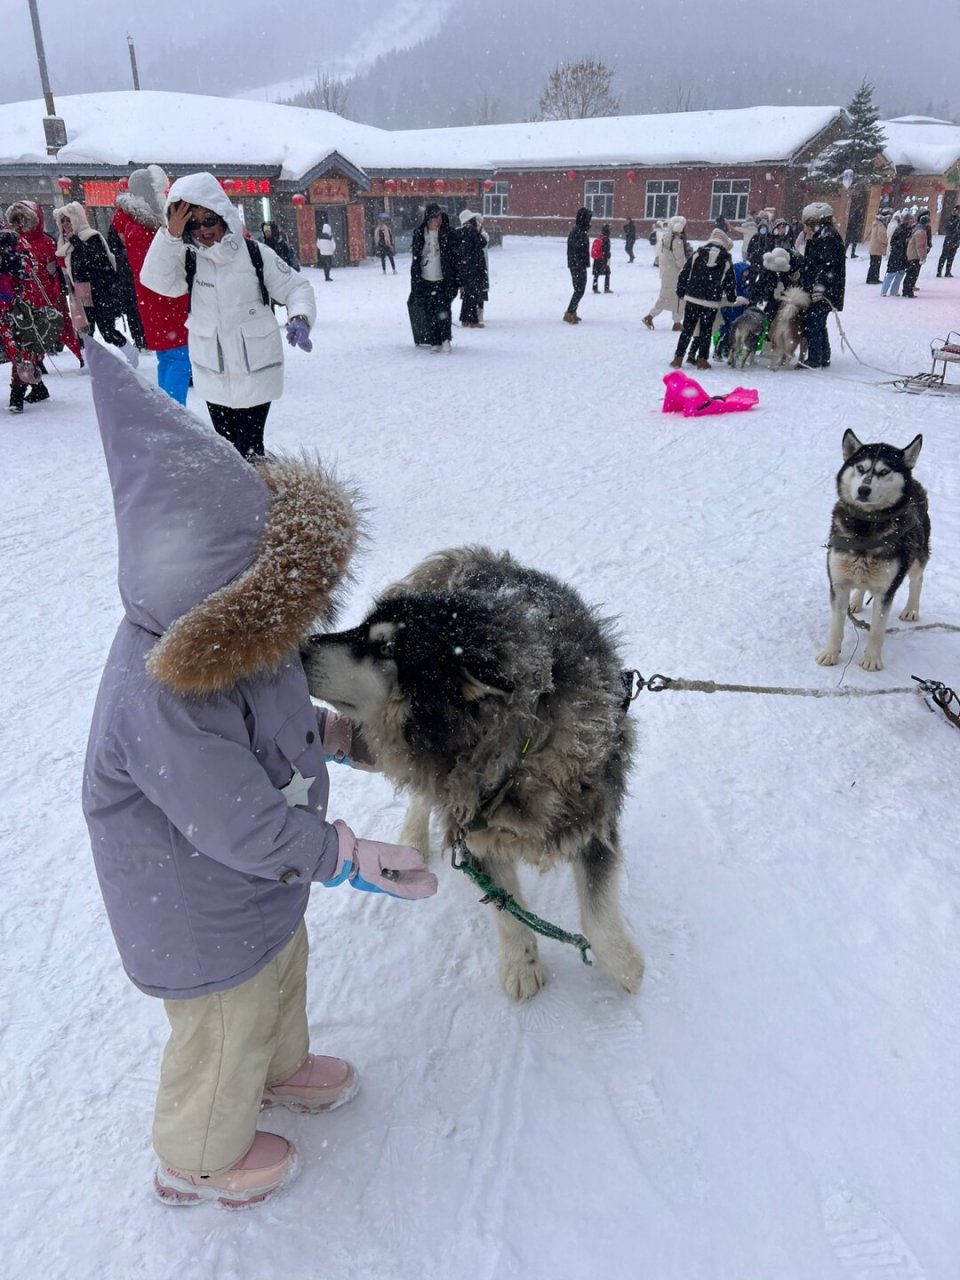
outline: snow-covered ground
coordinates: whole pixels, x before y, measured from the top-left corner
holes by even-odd
[[[303,1174],[286,1195],[246,1214],[166,1209],[151,1197],[150,1119],[165,1024],[162,1007],[124,979],[100,903],[78,799],[86,732],[101,667],[118,618],[111,501],[87,384],[65,354],[48,403],[3,421],[0,833],[0,1098],[0,1273],[4,1280],[452,1280],[855,1280],[868,1276],[940,1280],[958,1274],[960,1183],[957,802],[960,733],[914,695],[844,700],[672,692],[641,695],[632,710],[643,742],[622,829],[628,862],[625,909],[649,962],[640,996],[625,997],[571,948],[542,943],[551,982],[529,1005],[511,1006],[497,985],[490,915],[467,880],[444,868],[437,898],[413,905],[349,892],[316,892],[310,909],[313,1048],[352,1056],[364,1077],[357,1102],[329,1117],[269,1116],[303,1151]],[[696,421],[658,412],[675,335],[639,323],[658,288],[645,243],[632,267],[616,244],[612,297],[586,295],[579,328],[560,323],[570,290],[562,240],[509,240],[493,254],[486,330],[456,332],[450,357],[413,349],[406,320],[406,258],[395,278],[372,262],[319,281],[314,353],[289,355],[287,392],[268,420],[268,445],[316,448],[364,488],[373,532],[345,622],[358,620],[375,591],[435,548],[483,541],[566,578],[620,619],[629,666],[691,678],[815,689],[905,687],[915,672],[960,687],[960,635],[903,626],[887,638],[883,673],[814,664],[828,621],[823,550],[843,429],[902,445],[924,432],[918,474],[930,493],[935,548],[922,599],[922,621],[960,624],[960,435],[956,401],[897,394],[838,347],[828,373],[705,372],[707,389],[760,388],[755,412]],[[853,262],[843,323],[863,360],[897,374],[926,367],[929,339],[960,323],[960,280],[936,281],[928,264],[917,301],[881,299]],[[403,806],[382,779],[336,770],[330,810],[367,835],[395,836]],[[534,910],[576,928],[573,884],[560,873],[527,883]]]

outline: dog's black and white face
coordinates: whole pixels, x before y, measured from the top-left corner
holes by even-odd
[[[884,443],[863,444],[849,428],[844,434],[842,443],[844,463],[837,477],[837,490],[842,501],[855,508],[878,510],[895,506],[903,497],[922,446],[922,435],[918,435],[903,450]]]
[[[495,629],[490,611],[472,600],[455,594],[423,593],[384,598],[360,625],[348,631],[311,637],[304,661],[310,692],[377,735],[388,720],[401,720],[409,744],[444,752],[454,745],[448,741],[466,706],[488,696],[509,694],[514,686],[503,671],[494,640]]]

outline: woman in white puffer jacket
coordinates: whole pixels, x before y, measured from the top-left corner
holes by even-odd
[[[643,318],[644,325],[650,329],[654,328],[653,320],[655,316],[666,310],[670,311],[673,319],[673,330],[678,332],[682,328],[683,302],[677,295],[677,286],[680,274],[692,252],[685,233],[686,218],[681,215],[675,215],[669,219],[659,247],[658,262],[660,273],[660,293],[654,305]]]
[[[317,312],[312,286],[267,246],[246,241],[238,212],[210,173],[198,173],[178,179],[169,190],[166,206],[167,227],[161,227],[147,252],[141,272],[141,284],[157,293],[175,298],[189,292],[188,343],[196,390],[207,402],[214,427],[245,456],[262,455],[264,428],[271,401],[279,398],[283,389],[283,341],[270,304],[264,301],[255,261],[257,253],[262,263],[263,285],[269,297],[287,308],[287,341],[310,351],[309,333]],[[191,259],[196,270],[190,287],[187,274]]]

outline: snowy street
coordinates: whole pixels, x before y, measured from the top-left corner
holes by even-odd
[[[150,1123],[166,1023],[162,1006],[126,980],[103,911],[80,805],[81,768],[99,675],[119,617],[112,501],[87,380],[66,351],[47,380],[52,400],[3,419],[5,493],[0,516],[4,755],[0,761],[0,1092],[1,1280],[813,1280],[948,1280],[960,1255],[960,1032],[957,823],[960,732],[915,694],[852,699],[644,691],[633,705],[640,746],[623,825],[626,918],[648,961],[640,995],[626,997],[571,947],[541,942],[550,983],[527,1005],[512,1006],[498,984],[493,920],[466,878],[441,865],[438,896],[420,904],[316,887],[309,908],[311,1048],[354,1060],[363,1080],[356,1102],[330,1116],[264,1115],[262,1124],[297,1143],[303,1168],[293,1187],[256,1211],[172,1210],[153,1199]],[[492,251],[485,330],[455,330],[452,354],[413,348],[408,322],[409,255],[385,276],[375,260],[312,279],[319,307],[312,354],[286,349],[286,391],[266,422],[267,449],[315,449],[363,492],[369,533],[342,625],[358,623],[377,591],[437,548],[484,543],[563,578],[620,622],[626,666],[685,678],[816,690],[904,688],[914,673],[960,688],[960,634],[899,622],[905,586],[892,612],[880,673],[860,669],[865,636],[848,623],[839,667],[815,664],[830,622],[824,549],[844,431],[901,446],[924,434],[916,475],[928,491],[934,540],[919,622],[960,625],[960,396],[904,395],[880,382],[929,368],[929,342],[960,326],[960,279],[935,279],[938,237],[914,299],[885,298],[865,283],[867,257],[848,262],[844,328],[867,369],[842,349],[833,317],[829,371],[710,370],[696,376],[710,393],[757,387],[758,409],[698,420],[659,412],[676,338],[664,313],[651,334],[640,323],[659,291],[650,245],[640,239],[632,266],[615,240],[611,296],[585,294],[579,327],[560,322],[571,291],[563,239],[511,239]],[[367,837],[396,838],[405,806],[383,779],[332,766],[330,812]],[[530,909],[572,931],[579,928],[572,877],[523,875]],[[140,370],[154,383],[155,357],[144,354]]]

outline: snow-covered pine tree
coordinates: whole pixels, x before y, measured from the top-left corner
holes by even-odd
[[[861,189],[889,180],[889,171],[884,169],[881,153],[887,139],[879,122],[879,113],[873,102],[873,86],[864,78],[847,109],[851,124],[849,132],[821,152],[810,166],[809,179],[820,191],[833,192],[843,189],[843,173],[849,169],[853,174],[852,189]]]

